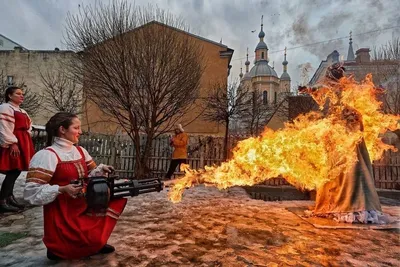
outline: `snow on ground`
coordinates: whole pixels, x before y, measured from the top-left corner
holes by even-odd
[[[27,237],[18,240],[7,246],[0,249],[0,266],[7,266],[177,266],[225,266],[229,267],[240,266],[400,266],[399,250],[400,246],[399,231],[365,230],[347,230],[317,229],[291,212],[287,208],[311,206],[314,202],[304,201],[266,202],[251,199],[242,188],[232,188],[221,192],[215,188],[201,186],[187,190],[181,203],[174,204],[167,200],[167,188],[163,192],[141,195],[130,199],[109,241],[117,250],[114,254],[93,256],[89,259],[55,263],[46,259],[46,250],[41,240],[43,232],[42,225],[42,209],[38,207],[26,210],[23,213],[0,217],[0,232],[28,232]],[[400,206],[384,206],[386,212],[400,215]],[[16,187],[17,197],[21,194],[24,177],[19,177]]]

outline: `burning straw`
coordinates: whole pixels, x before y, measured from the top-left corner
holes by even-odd
[[[332,108],[327,116],[323,116],[322,112],[311,112],[295,119],[293,123],[286,123],[284,128],[276,131],[267,128],[259,137],[249,138],[238,143],[234,149],[232,159],[217,166],[206,166],[205,169],[195,170],[190,169],[188,165],[183,166],[186,175],[177,181],[170,190],[169,197],[172,202],[180,202],[185,189],[198,184],[212,185],[222,189],[235,186],[253,185],[280,176],[296,187],[303,189],[316,189],[349,169],[357,160],[355,146],[364,138],[372,161],[380,158],[385,150],[391,149],[395,151],[394,147],[383,143],[379,135],[389,130],[395,130],[400,128],[399,122],[400,116],[391,115],[382,113],[381,104],[376,98],[377,91],[372,82],[372,76],[368,75],[362,83],[355,82],[353,78],[343,78],[337,83],[309,92],[320,106],[322,110],[327,100]],[[354,118],[362,121],[363,129],[350,127]],[[352,119],[345,118],[347,112]]]

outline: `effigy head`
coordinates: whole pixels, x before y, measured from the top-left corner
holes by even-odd
[[[326,74],[326,77],[331,80],[336,81],[337,81],[341,78],[344,77],[345,69],[342,63],[335,63],[328,67]]]

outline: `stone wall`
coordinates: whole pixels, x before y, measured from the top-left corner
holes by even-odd
[[[32,92],[40,94],[43,92],[44,86],[42,83],[40,75],[40,71],[44,72],[49,71],[58,71],[59,69],[66,60],[70,59],[73,54],[71,51],[64,51],[56,49],[54,50],[24,50],[17,48],[13,50],[5,51],[0,51],[0,74],[2,71],[4,76],[13,76],[14,83],[19,83],[24,82],[25,88],[29,88]],[[33,124],[38,125],[44,125],[49,118],[53,115],[43,110],[38,114],[32,117]]]

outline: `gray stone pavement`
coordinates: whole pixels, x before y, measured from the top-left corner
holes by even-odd
[[[187,266],[226,266],[230,267],[241,266],[400,266],[400,236],[398,231],[388,230],[357,230],[317,229],[287,209],[295,207],[306,207],[314,204],[310,201],[296,201],[266,202],[249,198],[242,188],[233,188],[219,192],[216,188],[201,186],[187,190],[181,203],[173,204],[167,200],[167,189],[159,193],[152,193],[131,198],[108,243],[116,246],[116,252],[109,255],[99,255],[83,260],[53,262],[46,259],[46,249],[41,240],[43,232],[42,207],[35,207],[18,214],[0,215],[0,232],[27,232],[27,236],[17,240],[0,249],[0,266]],[[400,216],[400,206],[398,201],[383,200],[384,211],[395,216]],[[22,196],[22,187],[24,180],[23,176],[18,179],[15,190],[17,198]]]

